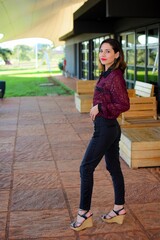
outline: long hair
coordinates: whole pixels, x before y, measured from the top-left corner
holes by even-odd
[[[126,62],[124,60],[124,55],[120,42],[115,39],[109,38],[101,42],[99,49],[100,51],[102,44],[106,43],[110,44],[115,53],[119,52],[119,57],[116,59],[115,60],[113,64],[110,68],[110,70],[113,70],[118,68],[122,70],[123,74],[126,68]],[[105,65],[103,65],[100,61],[99,59],[99,70],[104,71],[105,71]]]

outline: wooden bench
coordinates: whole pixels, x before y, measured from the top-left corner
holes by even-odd
[[[148,83],[137,81],[136,81],[134,89],[127,89],[128,93],[128,96],[131,97],[150,97],[154,96],[154,85]]]
[[[130,99],[130,109],[122,114],[122,119],[127,120],[125,119],[142,118],[155,118],[153,119],[157,120],[157,102],[155,97],[143,97],[141,98],[133,97],[131,98]]]
[[[93,95],[80,95],[76,93],[75,94],[75,105],[77,110],[81,113],[88,113],[90,110],[92,106],[93,100]]]
[[[123,128],[122,131],[120,145],[120,155],[123,160],[127,163],[130,168],[149,167],[160,166],[160,127],[151,127],[147,128],[130,128],[132,129],[127,128]]]
[[[139,98],[137,97],[134,97],[130,98],[130,109],[127,111],[121,114],[121,117],[118,118],[118,121],[122,128],[149,127],[156,126],[160,126],[160,120],[158,119],[157,118],[157,102],[155,97],[143,97]]]
[[[95,86],[97,82],[97,80],[77,80],[76,85],[76,93],[80,95],[84,94],[87,95],[93,95]]]
[[[136,93],[135,89],[127,89],[128,95],[130,97],[136,97]]]
[[[76,108],[79,112],[84,113],[85,113],[89,112],[92,106],[93,98],[94,89],[96,84],[97,80],[78,80],[76,83],[75,103]]]
[[[157,102],[155,97],[144,97],[140,98],[136,97],[132,97],[131,99],[130,97],[130,109],[122,114],[122,119],[127,120],[135,118],[135,119],[140,118],[152,118],[156,120],[157,120]]]
[[[152,84],[139,81],[136,81],[135,83],[134,90],[135,88],[135,93],[137,96],[144,97],[150,97],[154,96],[154,85],[152,85]]]

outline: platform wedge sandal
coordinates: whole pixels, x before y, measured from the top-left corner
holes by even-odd
[[[126,213],[122,214],[118,214],[123,210],[124,210],[124,207],[122,208],[121,209],[116,211],[115,210],[111,210],[115,213],[115,216],[110,216],[109,213],[101,216],[102,221],[109,223],[112,223],[123,224],[123,223]]]
[[[82,214],[82,215],[78,213],[79,216],[85,219],[84,220],[82,223],[80,223],[77,221],[72,222],[70,225],[71,229],[76,231],[80,231],[85,229],[88,228],[93,227],[93,222],[92,215],[94,214],[90,213],[92,214],[88,217],[85,215],[90,211],[85,212],[87,213]]]

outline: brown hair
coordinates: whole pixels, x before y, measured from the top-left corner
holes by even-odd
[[[121,69],[123,73],[124,73],[124,72],[126,68],[126,62],[124,60],[124,55],[120,42],[115,39],[108,38],[103,41],[102,42],[100,45],[99,50],[100,50],[102,45],[105,43],[106,43],[110,44],[115,53],[119,52],[119,57],[116,59],[115,60],[114,64],[109,68],[112,70],[117,69],[117,68]],[[99,70],[104,71],[105,71],[105,66],[101,64],[100,59],[99,62]]]

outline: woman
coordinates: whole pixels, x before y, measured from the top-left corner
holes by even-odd
[[[106,167],[112,177],[115,199],[113,209],[108,213],[101,216],[101,219],[105,222],[109,223],[114,222],[122,224],[126,212],[124,208],[125,198],[124,178],[121,169],[119,158],[119,144],[121,133],[120,127],[116,119],[123,112],[127,111],[130,107],[128,95],[125,82],[123,75],[127,64],[124,61],[124,55],[120,43],[114,39],[106,39],[101,43],[99,51],[99,59],[102,72],[96,86],[93,99],[93,106],[90,111],[90,116],[94,124],[94,132],[91,140],[88,146],[80,167],[81,184],[80,203],[77,219],[71,224],[71,228],[76,231],[79,231],[93,226],[91,207],[91,202],[93,186],[93,174],[95,169],[103,157],[105,156]]]

